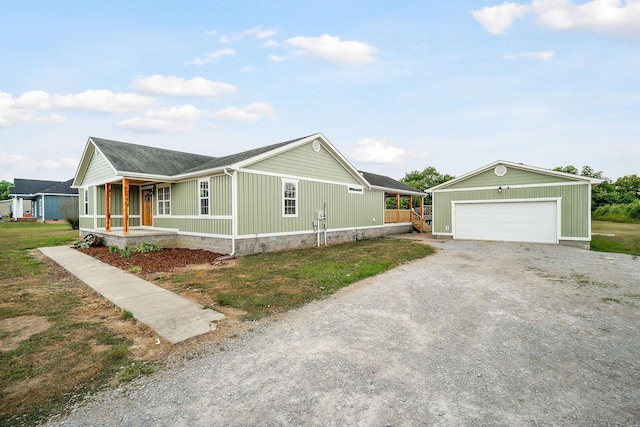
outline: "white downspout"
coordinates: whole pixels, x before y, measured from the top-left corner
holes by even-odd
[[[229,173],[225,167],[224,174],[230,176],[232,181],[232,244],[232,250],[229,256],[234,256],[236,251],[236,242],[238,221],[237,220],[237,181],[236,177],[237,171],[234,171],[233,174]]]

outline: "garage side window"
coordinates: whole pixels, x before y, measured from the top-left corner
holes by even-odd
[[[283,217],[298,217],[298,182],[290,180],[282,180],[283,202]]]

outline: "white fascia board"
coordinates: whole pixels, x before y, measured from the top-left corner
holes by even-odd
[[[514,168],[558,177],[567,178],[576,181],[587,182],[593,185],[597,185],[602,182],[601,180],[552,170],[503,160],[497,160],[497,161],[467,173],[438,185],[425,190],[426,192],[431,194],[435,191],[438,191],[458,182],[462,181],[486,171],[499,165],[503,165]]]
[[[77,182],[80,172],[85,173],[88,167],[91,156],[92,158],[93,152],[88,157],[89,148],[93,146],[93,150],[98,152],[105,160],[108,164],[114,174],[117,174],[118,172],[113,165],[93,141],[90,136],[87,142],[77,169],[74,178],[71,188],[80,188],[79,183]]]
[[[535,188],[548,187],[576,186],[577,185],[586,186],[589,184],[586,182],[575,181],[573,182],[561,182],[547,183],[531,184],[511,185],[502,187],[503,190],[512,189]],[[437,192],[443,193],[456,192],[474,191],[491,190],[496,190],[497,187],[495,186],[473,187],[469,187],[449,189],[442,189]]]
[[[404,195],[413,195],[421,197],[428,195],[424,192],[415,191],[407,191],[399,189],[376,186],[371,185],[371,189],[376,190],[392,193],[396,193]]]

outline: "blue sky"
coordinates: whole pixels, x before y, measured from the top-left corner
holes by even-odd
[[[500,159],[548,168],[570,164],[580,168],[586,164],[612,178],[640,172],[640,0],[539,0],[516,2],[482,1],[231,1],[123,1],[101,2],[66,0],[56,2],[0,0],[0,179],[23,178],[65,180],[72,177],[89,136],[105,138],[215,156],[220,156],[321,132],[358,168],[400,179],[408,172],[434,166],[442,173],[460,175]]]

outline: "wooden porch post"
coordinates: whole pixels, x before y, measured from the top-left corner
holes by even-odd
[[[419,213],[420,211],[420,216],[421,232],[424,232],[425,225],[424,214],[424,196],[421,196],[420,201],[420,208]]]
[[[111,185],[112,184],[109,183],[105,184],[105,218],[106,222],[105,224],[105,228],[107,232],[111,232]]]
[[[128,235],[129,233],[129,179],[123,178],[122,182],[123,190],[122,188],[123,194],[123,234]]]
[[[398,192],[396,195],[396,223],[399,223],[400,221],[400,195]]]

